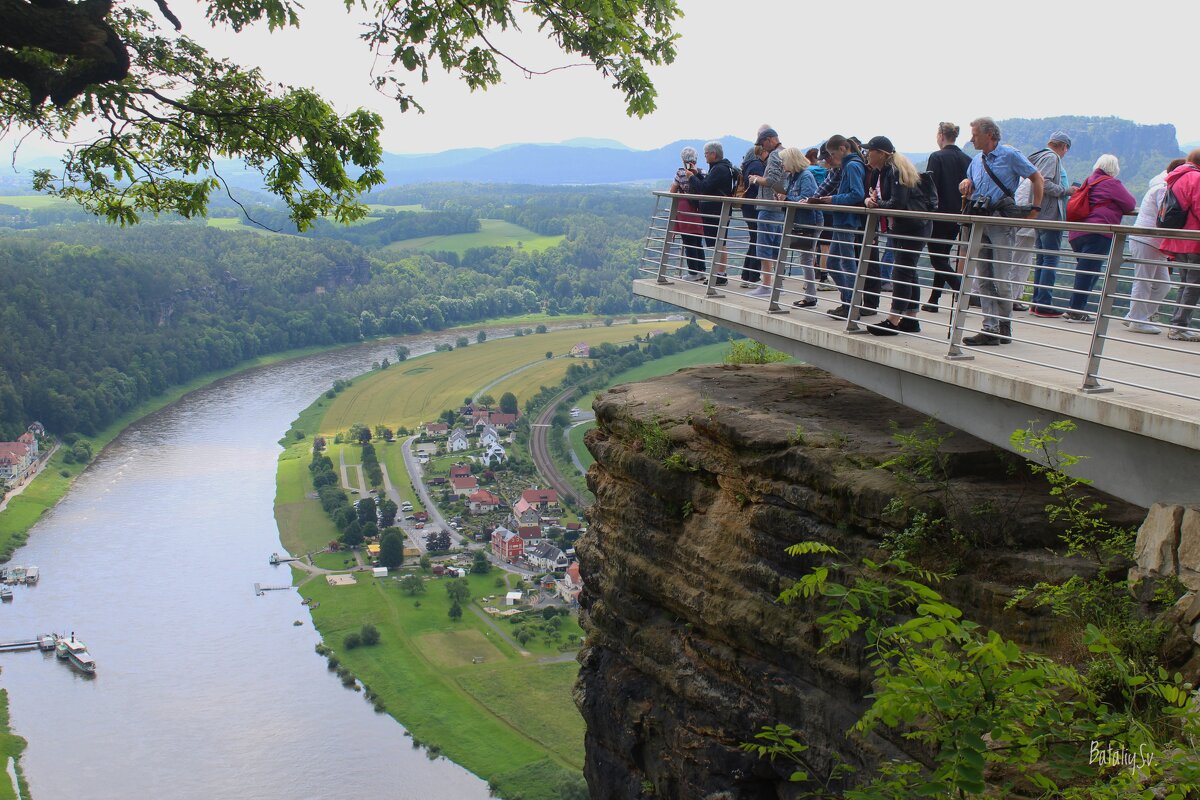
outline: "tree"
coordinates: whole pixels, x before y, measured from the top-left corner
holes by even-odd
[[[350,427],[347,437],[349,441],[364,444],[371,441],[372,436],[370,428],[362,423],[353,423]]]
[[[549,360],[553,358],[553,352],[551,351],[546,351],[545,354],[545,359]]]
[[[479,330],[476,335],[476,339],[477,343],[484,343],[487,339],[487,332],[483,330]]]
[[[459,336],[456,340],[456,348],[460,349],[465,348],[469,346],[469,341],[468,337],[464,336]]]
[[[188,218],[205,213],[212,191],[227,188],[214,161],[219,157],[239,160],[262,175],[267,190],[283,199],[293,223],[303,229],[325,214],[340,222],[361,218],[368,209],[356,199],[361,192],[382,183],[381,116],[361,108],[340,117],[330,103],[310,90],[277,85],[256,69],[213,55],[179,32],[183,27],[166,0],[156,0],[158,13],[130,3],[3,0],[0,9],[0,129],[28,128],[41,137],[55,140],[70,130],[73,140],[58,171],[38,170],[34,188],[77,200],[94,213],[123,224],[137,222],[141,213],[176,212]],[[527,76],[548,71],[523,66],[492,44],[491,33],[525,24],[545,32],[564,52],[582,56],[625,95],[628,113],[643,116],[655,108],[655,92],[645,68],[674,60],[675,48],[670,26],[679,12],[673,0],[615,0],[602,4],[533,4],[503,0],[468,0],[448,5],[399,0],[366,0],[346,5],[348,13],[365,14],[363,43],[391,63],[371,79],[375,87],[392,95],[402,111],[421,107],[406,85],[406,71],[428,81],[431,66],[444,68],[478,90],[501,82],[500,62],[510,62]],[[304,7],[289,0],[201,0],[207,21],[239,32],[257,23],[273,29],[299,25]],[[80,142],[73,129],[95,131]],[[166,34],[163,19],[176,33]]]
[[[428,554],[422,554],[419,560],[419,564],[420,568],[424,571],[429,571],[432,564],[431,559]]]
[[[395,350],[397,361],[400,362],[406,361],[410,353],[410,349],[406,346],[397,346]]]
[[[446,582],[446,591],[451,600],[457,603],[465,603],[470,601],[471,590],[468,581],[464,578],[459,578]]]
[[[377,628],[373,624],[367,623],[362,626],[360,633],[361,641],[364,646],[375,646],[380,640],[380,634]]]
[[[446,409],[440,415],[439,419],[447,424],[447,425],[452,426],[456,424],[459,418],[458,412],[452,409]]]
[[[400,581],[400,589],[410,596],[426,593],[426,589],[424,581],[419,575],[413,574],[407,574]]]
[[[458,601],[454,601],[448,611],[449,618],[453,621],[459,621],[462,617],[463,613],[461,605]]]
[[[547,328],[545,324],[540,324],[536,326],[535,331],[536,333],[541,334],[547,333]]]
[[[403,564],[404,548],[403,537],[393,529],[391,532],[385,533],[381,540],[379,561],[380,565],[391,570],[399,568]]]
[[[377,500],[377,506],[379,517],[379,524],[385,528],[393,527],[398,510],[398,508],[394,501],[382,497]]]
[[[499,408],[502,413],[507,414],[518,414],[519,408],[517,397],[511,392],[506,392],[502,394],[499,403]]]
[[[486,574],[490,571],[492,566],[485,551],[479,550],[474,553],[471,571],[474,574]]]
[[[477,400],[478,404],[489,408],[495,404],[495,399],[492,395],[488,394],[482,394]]]

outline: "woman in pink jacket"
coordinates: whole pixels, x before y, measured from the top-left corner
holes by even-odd
[[[1164,252],[1173,254],[1180,283],[1180,292],[1171,322],[1172,329],[1169,333],[1169,338],[1180,341],[1200,342],[1200,331],[1191,330],[1189,326],[1192,314],[1200,300],[1200,241],[1167,238],[1160,247]],[[1182,230],[1200,230],[1200,149],[1194,149],[1189,155],[1186,163],[1170,172],[1166,180],[1167,185],[1179,200],[1182,207],[1188,210],[1188,218]]]
[[[1081,222],[1103,224],[1121,224],[1123,215],[1132,213],[1137,206],[1137,201],[1116,177],[1120,171],[1117,156],[1106,154],[1099,157],[1091,174],[1077,192],[1089,192],[1090,212]],[[1085,310],[1096,282],[1105,264],[1104,257],[1111,251],[1112,233],[1087,233],[1072,231],[1068,237],[1071,247],[1077,254],[1077,271],[1066,317],[1069,322],[1091,323],[1095,318]]]

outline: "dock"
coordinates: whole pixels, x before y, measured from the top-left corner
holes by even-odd
[[[282,557],[277,553],[272,553],[269,559],[269,564],[274,565],[302,560],[295,557]]]
[[[45,634],[30,640],[9,642],[0,643],[0,652],[18,652],[39,649],[45,651],[54,649],[55,645],[54,634]]]
[[[268,586],[256,582],[254,585],[254,589],[256,596],[261,596],[269,591],[281,591],[290,590],[294,588],[292,585],[280,585]]]

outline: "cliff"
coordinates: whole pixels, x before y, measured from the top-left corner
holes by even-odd
[[[607,392],[594,404],[599,425],[587,442],[597,461],[587,476],[597,499],[590,512],[590,529],[577,547],[585,583],[582,618],[587,635],[576,699],[588,725],[586,775],[593,800],[645,797],[726,800],[795,797],[801,784],[788,784],[790,765],[772,764],[738,749],[764,725],[783,722],[802,732],[813,761],[828,767],[836,756],[855,766],[869,765],[910,745],[901,738],[850,742],[843,734],[863,712],[870,679],[853,651],[822,655],[811,608],[780,606],[776,595],[811,566],[783,552],[788,545],[811,538],[832,544],[854,557],[871,553],[897,522],[886,505],[898,493],[917,506],[934,503],[932,488],[906,484],[878,465],[897,454],[891,422],[909,430],[922,424],[919,414],[807,366],[701,367]],[[946,443],[952,495],[980,521],[976,542],[956,558],[960,576],[942,589],[970,617],[1037,648],[1054,643],[1057,620],[1043,613],[1002,610],[1014,587],[1067,576],[1080,567],[1046,551],[1057,539],[1046,524],[1044,487],[1012,469],[1013,459],[960,432]],[[1131,524],[1142,518],[1142,510],[1114,504],[1114,515]]]

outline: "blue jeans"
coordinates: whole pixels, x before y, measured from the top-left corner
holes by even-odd
[[[1053,305],[1053,291],[1056,280],[1056,271],[1059,261],[1058,251],[1061,247],[1062,236],[1061,231],[1041,229],[1037,231],[1036,247],[1040,250],[1055,251],[1044,253],[1040,252],[1036,254],[1036,266],[1034,272],[1034,289],[1031,302],[1034,307],[1049,310]]]
[[[1098,234],[1087,234],[1069,242],[1072,248],[1077,254],[1077,271],[1069,304],[1072,311],[1084,311],[1092,298],[1090,294],[1105,264],[1105,258],[1085,258],[1081,255],[1107,256],[1112,246],[1111,238]]]
[[[862,232],[855,229],[838,228],[833,230],[828,261],[829,272],[839,290],[841,301],[844,305],[849,305],[852,299],[854,282],[858,261],[858,246]]]
[[[755,254],[760,261],[760,269],[765,273],[773,275],[775,263],[779,256],[779,252],[782,241],[784,212],[773,210],[760,210],[758,214],[758,224],[757,242]]]

